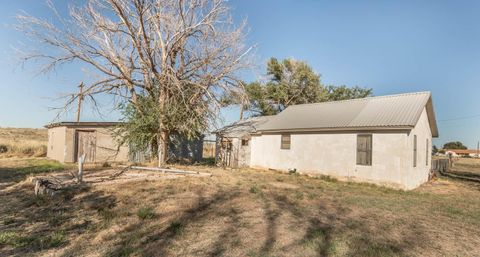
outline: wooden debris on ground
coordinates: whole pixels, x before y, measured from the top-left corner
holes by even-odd
[[[58,191],[62,189],[62,185],[57,183],[53,183],[53,182],[47,179],[43,178],[37,178],[33,180],[35,187],[34,189],[35,195],[43,195],[54,196],[57,192]]]
[[[213,174],[209,173],[194,171],[188,171],[176,169],[163,168],[153,167],[132,166],[131,166],[119,166],[125,168],[141,170],[158,171],[165,173],[171,173],[180,175],[184,175],[203,176],[213,176],[211,175]]]

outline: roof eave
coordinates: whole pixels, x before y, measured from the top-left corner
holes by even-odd
[[[109,127],[119,125],[123,123],[121,122],[54,122],[56,123],[51,123],[44,126],[46,129],[57,127]]]
[[[435,115],[432,97],[430,96],[426,104],[426,108],[429,124],[431,131],[431,133],[433,138],[437,138],[439,137],[439,133]]]
[[[414,128],[414,126],[377,126],[375,127],[348,127],[326,128],[300,128],[278,129],[266,129],[260,130],[255,134],[268,133],[276,133],[297,132],[352,132],[357,131],[361,132],[370,131],[397,131],[402,130],[400,131],[410,130]]]

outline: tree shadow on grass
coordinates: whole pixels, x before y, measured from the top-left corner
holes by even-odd
[[[120,239],[116,246],[106,256],[128,256],[134,253],[139,253],[143,256],[169,256],[169,249],[174,241],[183,234],[185,227],[211,220],[221,215],[226,215],[222,213],[221,209],[224,204],[234,199],[239,195],[238,191],[225,192],[221,191],[211,197],[205,198],[200,196],[197,204],[193,207],[183,211],[175,218],[169,221],[169,225],[163,225],[147,221],[140,221],[128,226],[120,233],[114,236]],[[216,242],[210,251],[209,256],[222,256],[226,248],[221,242]],[[233,224],[232,227],[228,227],[223,234],[234,238],[235,228]],[[229,209],[228,214],[232,214],[231,219],[232,223],[238,221],[237,212],[233,209]]]
[[[362,216],[358,216],[340,204],[334,205],[320,201],[313,207],[306,207],[282,193],[269,193],[263,198],[266,228],[263,246],[252,256],[275,256],[294,249],[309,248],[313,249],[317,256],[373,256],[406,256],[411,249],[416,247],[423,248],[429,244],[427,234],[416,221],[405,224],[405,232],[392,234],[388,227],[390,222],[395,222],[382,217],[374,218]],[[293,227],[292,232],[304,233],[302,238],[286,245],[277,245],[279,226],[284,224],[279,223],[282,215],[289,215]],[[342,242],[346,249],[339,249]]]
[[[27,176],[32,175],[49,172],[60,171],[67,169],[64,165],[56,162],[44,160],[26,160],[26,166],[20,167],[0,167],[0,191],[2,188],[1,184],[6,184],[19,182],[25,179]]]
[[[33,190],[33,185],[25,184],[16,189],[8,192],[0,192],[0,198],[8,204],[0,206],[0,231],[8,232],[10,236],[10,240],[0,245],[0,256],[23,255],[39,255],[43,251],[51,248],[62,247],[71,243],[67,240],[75,235],[81,234],[90,229],[92,222],[89,218],[105,208],[110,208],[115,205],[115,197],[106,194],[102,191],[91,191],[91,188],[87,185],[72,186],[59,192],[53,197],[47,196],[35,196]],[[80,213],[85,214],[84,219],[79,219]]]

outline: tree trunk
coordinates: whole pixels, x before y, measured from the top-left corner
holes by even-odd
[[[158,167],[164,167],[168,159],[168,154],[169,136],[169,132],[164,130],[165,131],[161,131],[158,135]]]
[[[244,107],[243,100],[242,103],[240,106],[241,106],[240,113],[240,120],[243,120]]]

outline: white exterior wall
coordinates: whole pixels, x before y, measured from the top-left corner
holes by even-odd
[[[231,167],[248,167],[250,163],[250,151],[251,139],[247,137],[243,138],[248,140],[248,145],[244,146],[243,144],[242,146],[242,138],[233,137],[228,139],[231,140],[232,146],[230,164]],[[217,136],[216,143],[216,154],[217,162],[220,162],[219,158],[220,154],[221,142],[222,137]]]
[[[264,134],[252,137],[250,166],[260,168],[270,168],[284,171],[295,168],[301,173],[307,173],[315,175],[327,175],[341,179],[368,182],[403,189],[411,189],[427,181],[431,163],[425,166],[425,141],[428,137],[431,147],[431,134],[425,109],[417,125],[410,133],[404,132],[360,133],[364,134],[372,134],[372,166],[356,165],[357,133],[291,133],[291,146],[288,150],[280,149],[281,134]],[[413,167],[413,134],[417,134],[418,143],[417,148],[418,153],[417,168]]]
[[[70,163],[75,161],[75,132],[77,128],[68,128],[64,126],[58,126],[60,127],[48,128],[48,136],[47,157],[63,163]],[[82,127],[77,129],[79,130],[95,131],[96,135],[96,139],[95,162],[124,162],[128,161],[128,147],[122,146],[117,150],[117,146],[116,142],[108,128],[96,127]]]
[[[417,124],[414,129],[410,132],[408,140],[409,146],[410,157],[409,174],[409,179],[405,180],[406,188],[414,188],[428,181],[429,172],[431,168],[431,158],[432,136],[427,114],[425,108]],[[413,167],[413,153],[414,135],[417,135],[417,163],[416,167]],[[429,142],[429,147],[430,148],[426,149],[426,142],[427,138]],[[428,163],[426,162],[426,158],[428,158]]]
[[[66,127],[56,127],[48,129],[48,135],[47,156],[48,158],[56,160],[60,162],[65,162],[66,152]]]

